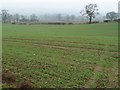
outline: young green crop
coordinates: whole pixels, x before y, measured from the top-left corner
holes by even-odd
[[[118,73],[118,34],[117,23],[101,23],[97,24],[93,24],[89,25],[90,24],[72,25],[20,25],[4,24],[3,27],[3,62],[2,60],[3,66],[3,73],[6,74],[6,70],[11,72],[14,75],[15,79],[15,83],[11,81],[6,80],[7,76],[3,79],[4,83],[3,87],[20,87],[22,82],[27,82],[28,86],[30,85],[33,87],[41,88],[48,87],[46,88],[61,87],[67,88],[78,87],[76,88],[83,87],[89,87],[87,88],[94,87],[92,88],[99,87],[111,87],[113,88],[118,87],[118,79],[117,81]]]

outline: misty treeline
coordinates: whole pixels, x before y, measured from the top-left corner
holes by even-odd
[[[12,14],[11,15],[10,11],[9,11],[5,9],[3,10],[2,10],[0,15],[2,20],[0,20],[4,23],[20,23],[29,22],[27,23],[31,22],[35,23],[40,22],[48,22],[52,21],[53,22],[57,22],[55,21],[60,22],[60,21],[63,22],[70,22],[81,21],[79,20],[85,21],[86,19],[86,18],[74,15],[75,14],[70,15],[68,14],[66,15],[58,13],[59,14],[51,14],[37,15],[38,14],[24,15],[18,13]]]
[[[2,9],[1,18],[3,23],[20,23],[29,22],[33,23],[42,22],[81,22],[79,21],[84,22],[86,22],[88,18],[87,18],[83,16],[77,16],[73,14],[72,15],[66,14],[68,15],[57,13],[59,14],[49,14],[39,15],[35,14],[27,15],[23,15],[18,13],[14,14],[11,14],[10,11],[9,11],[5,9],[3,11]]]
[[[12,24],[19,23],[41,23],[45,22],[43,23],[48,22],[46,23],[51,22],[56,23],[56,22],[60,23],[58,22],[70,23],[81,22],[81,23],[85,22],[89,22],[90,25],[93,22],[103,22],[104,20],[109,21],[119,20],[117,19],[119,18],[118,15],[119,17],[118,13],[117,13],[113,11],[106,13],[106,15],[105,16],[101,16],[99,12],[99,10],[97,6],[97,4],[89,4],[85,6],[84,10],[82,10],[79,14],[79,16],[77,16],[73,14],[72,15],[66,14],[68,15],[57,13],[59,14],[51,14],[39,15],[35,14],[27,15],[23,15],[18,13],[14,14],[11,14],[10,11],[9,11],[5,9],[1,10],[0,17],[2,18],[0,18],[3,23],[14,23]]]

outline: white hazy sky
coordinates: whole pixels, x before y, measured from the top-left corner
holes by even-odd
[[[120,1],[120,0],[0,0],[2,7],[2,9],[6,9],[9,10],[10,13],[14,13],[27,14],[35,13],[36,14],[43,14],[47,13],[52,14],[56,13],[55,14],[59,13],[66,14],[74,14],[79,15],[79,13],[85,6],[86,5],[90,3],[96,3],[98,5],[99,11],[101,14],[105,14],[107,12],[112,11],[116,11],[117,13],[118,9],[118,1]]]

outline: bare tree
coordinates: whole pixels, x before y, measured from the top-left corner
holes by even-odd
[[[119,18],[118,17],[118,13],[117,13],[113,11],[112,12],[108,12],[106,15],[106,18],[112,20]]]
[[[71,20],[74,21],[75,17],[75,15],[71,15]]]
[[[61,20],[62,16],[61,14],[57,14],[56,16],[59,21]]]
[[[13,20],[14,19],[12,14],[8,14],[7,17],[7,22],[11,23]]]
[[[85,6],[85,10],[84,10],[79,13],[84,13],[82,14],[83,16],[86,15],[89,17],[89,24],[91,24],[93,18],[96,18],[94,17],[100,13],[98,13],[97,4],[89,4]]]
[[[66,15],[66,21],[68,22],[70,20],[70,16],[68,15]]]
[[[2,19],[3,23],[6,23],[7,21],[8,14],[8,10],[4,9],[2,11]]]
[[[14,16],[15,22],[17,22],[18,23],[20,19],[20,15],[16,13]]]
[[[30,21],[34,22],[38,20],[38,18],[35,14],[31,14],[33,15],[30,15]]]
[[[26,17],[27,16],[21,15],[21,21],[24,22],[27,20]]]
[[[2,23],[2,14],[0,12],[0,23]]]

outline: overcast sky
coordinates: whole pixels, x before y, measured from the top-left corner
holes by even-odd
[[[55,14],[59,13],[66,14],[74,14],[79,15],[79,13],[85,6],[86,5],[90,3],[96,3],[98,5],[99,11],[101,14],[105,14],[107,12],[112,11],[116,11],[117,13],[118,9],[118,1],[120,1],[120,0],[0,0],[0,1],[2,5],[2,9],[6,9],[9,10],[10,13],[14,13],[27,14],[33,14],[31,13],[40,14],[52,14],[56,13]]]

